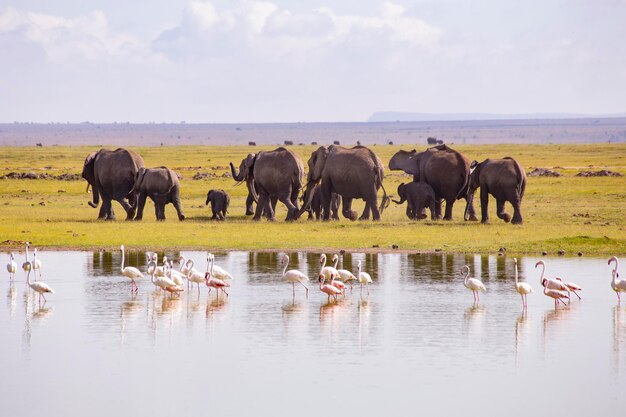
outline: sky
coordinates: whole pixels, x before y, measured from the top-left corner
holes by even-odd
[[[390,0],[297,1],[221,0],[79,0],[0,0],[0,122],[173,122],[204,123],[365,121],[375,110],[432,113],[576,113],[595,114],[626,112],[626,0]]]

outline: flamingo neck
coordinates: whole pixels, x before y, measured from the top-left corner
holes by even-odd
[[[540,278],[540,284],[543,286],[545,270],[546,268],[544,263],[542,263],[541,266],[542,266],[542,270]]]
[[[334,268],[336,269],[338,265],[339,258],[338,256],[334,258],[334,262],[333,267]]]
[[[464,284],[467,285],[468,283],[468,281],[470,273],[470,269],[467,267],[465,267],[466,271],[466,273],[464,277]]]
[[[186,265],[187,269],[187,277],[189,277],[191,276],[194,264],[194,261],[191,259],[187,261],[185,265]]]
[[[121,249],[122,255],[121,268],[122,272],[124,270],[125,256],[124,251],[125,253],[124,249]]]
[[[361,272],[361,263],[360,260],[357,266],[358,271],[358,275],[360,278]]]
[[[517,286],[519,282],[518,279],[518,268],[516,263],[515,265],[515,282]]]
[[[285,264],[283,270],[283,276],[285,276],[288,266],[289,262],[289,256],[286,255],[285,258]]]
[[[326,256],[323,254],[322,254],[321,258],[321,262],[320,275],[322,271],[326,265]]]
[[[185,264],[186,259],[182,254],[179,258],[180,267],[179,269],[182,273],[183,268]]]
[[[27,285],[30,286],[31,286],[30,275],[31,270],[35,269],[34,268],[34,267],[31,262],[31,269],[30,267],[27,273]]]
[[[26,262],[30,261],[29,260],[29,245],[26,245]]]

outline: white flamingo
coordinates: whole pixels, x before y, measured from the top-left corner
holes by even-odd
[[[326,279],[330,281],[335,277],[339,275],[337,270],[334,267],[330,266],[326,266],[327,259],[325,254],[321,254],[320,259],[320,274],[323,274],[325,278]]]
[[[8,263],[7,264],[7,270],[9,273],[10,281],[13,281],[17,270],[17,264],[15,261],[15,256],[13,252],[11,252],[10,255],[10,259]]]
[[[40,260],[36,258],[37,250],[37,248],[35,248],[33,254],[33,268],[34,270],[39,272],[39,278],[41,278],[42,274],[41,270],[42,268],[42,264]]]
[[[352,281],[356,281],[357,277],[350,271],[345,269],[337,269],[339,276],[336,278],[345,284],[346,283],[350,286],[351,292],[352,290]],[[336,268],[337,264],[336,262],[334,266]]]
[[[470,273],[470,269],[468,265],[466,265],[462,268],[467,271],[464,278],[464,283],[465,287],[472,291],[473,293],[475,303],[479,303],[479,291],[486,291],[486,288],[482,282],[482,281],[476,278],[469,278]]]
[[[161,289],[170,293],[171,297],[174,293],[178,294],[184,290],[183,288],[175,284],[172,280],[165,276],[161,277],[156,277],[156,264],[151,260],[152,268],[151,281],[156,287]]]
[[[361,270],[361,261],[359,260],[357,264],[357,268],[358,272],[357,274],[358,278],[358,282],[360,283],[360,292],[362,297],[362,292],[363,284],[365,284],[367,291],[367,295],[369,296],[370,295],[369,288],[369,283],[373,282],[371,277],[370,274]]]
[[[533,292],[533,289],[529,283],[523,282],[520,283],[518,279],[518,265],[517,260],[518,259],[514,258],[515,276],[515,280],[516,290],[521,296],[522,300],[523,308],[527,308],[527,295]]]
[[[188,288],[191,283],[197,283],[198,292],[200,290],[200,283],[205,283],[205,276],[199,272],[194,268],[194,260],[190,259],[186,261],[185,270],[186,268],[187,272]],[[208,271],[208,265],[207,267],[207,273]]]
[[[608,261],[608,265],[615,261],[615,266],[612,272],[612,278],[611,285],[612,289],[616,292],[618,299],[618,305],[621,301],[620,292],[626,292],[626,279],[619,280],[619,275],[618,271],[619,265],[619,261],[617,257],[613,255]]]
[[[182,286],[184,282],[184,278],[186,278],[187,277],[180,272],[175,269],[174,270],[174,265],[172,260],[170,260],[168,264],[167,272],[167,276],[171,279],[176,283],[176,285]]]
[[[29,242],[25,242],[25,253],[26,259],[24,263],[22,264],[22,268],[26,274],[30,271],[31,267],[31,264],[29,258],[29,248],[30,244]]]
[[[568,295],[567,298],[569,302],[570,296],[570,291],[568,287],[561,281],[556,279],[550,279],[544,278],[546,267],[545,263],[542,259],[536,263],[535,267],[536,269],[539,265],[543,266],[542,271],[540,278],[540,282],[543,287],[550,289],[567,292]]]
[[[305,289],[306,298],[308,298],[308,293],[309,289],[304,283],[309,281],[309,278],[305,274],[298,270],[293,269],[291,270],[287,270],[289,262],[289,256],[285,254],[281,261],[284,265],[282,276],[287,282],[292,283],[293,297],[295,297],[295,283],[298,283],[304,287]]]
[[[34,255],[33,265],[31,267],[28,271],[27,276],[27,285],[39,294],[39,303],[41,303],[41,298],[44,297],[44,305],[46,301],[47,301],[45,297],[44,293],[54,293],[53,289],[42,281],[30,282],[30,273],[34,268],[34,263],[37,255]]]
[[[164,271],[164,267],[158,266],[158,254],[155,252],[148,254],[147,274],[152,275],[155,271],[155,275],[159,277],[160,276],[164,276],[165,275]],[[153,268],[155,268],[154,272]]]
[[[144,276],[137,268],[130,266],[124,267],[125,261],[125,250],[124,245],[121,245],[120,248],[122,254],[121,267],[121,272],[123,275],[131,280],[131,292],[138,292],[138,287],[135,280],[140,278],[144,278]],[[151,267],[149,265],[148,269]],[[156,263],[155,266],[156,269]]]
[[[221,280],[232,280],[233,278],[230,273],[223,268],[219,266],[214,264],[214,254],[210,253],[207,253],[207,262],[211,257],[211,265],[212,269],[211,276]]]
[[[187,265],[188,262],[185,257],[186,256],[180,255],[178,259],[179,264],[180,266],[179,270],[183,275],[187,275],[188,270]]]

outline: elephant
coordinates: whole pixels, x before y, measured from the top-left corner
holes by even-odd
[[[452,220],[452,211],[455,200],[467,197],[467,191],[469,183],[470,163],[468,159],[460,153],[445,145],[439,145],[422,152],[400,150],[394,154],[389,163],[389,169],[394,170],[402,170],[407,173],[414,176],[414,181],[425,183],[431,186],[435,194],[436,206],[435,218],[441,218],[442,202],[446,201],[444,220]],[[472,202],[468,201],[467,214],[466,219],[477,220]]]
[[[225,220],[225,219],[230,201],[230,196],[223,190],[217,190],[213,189],[208,192],[206,201],[205,205],[211,203],[212,215],[212,219],[217,220]]]
[[[98,219],[115,220],[115,215],[112,205],[112,200],[119,202],[127,213],[126,220],[131,220],[135,217],[136,200],[132,198],[130,193],[134,185],[135,176],[139,169],[143,168],[144,162],[141,156],[131,150],[120,148],[113,151],[104,149],[91,153],[85,160],[81,176],[88,182],[87,190],[92,187],[92,201],[89,201],[89,205],[94,208],[98,207],[101,197],[103,201],[99,212]]]
[[[143,212],[147,197],[151,198],[155,205],[156,219],[160,221],[165,220],[165,205],[169,203],[173,204],[177,212],[179,220],[183,221],[185,218],[181,208],[180,195],[180,186],[177,174],[167,167],[160,167],[156,168],[140,168],[135,177],[135,183],[132,191],[137,199],[137,213],[135,220],[142,220],[143,216]]]
[[[481,209],[481,223],[488,223],[488,206],[489,194],[495,197],[497,206],[497,217],[508,223],[510,220],[512,224],[522,224],[523,220],[521,210],[521,205],[525,190],[526,184],[526,176],[525,171],[514,158],[506,157],[502,159],[487,159],[480,163],[473,161],[471,165],[471,169],[470,182],[467,193],[468,197],[467,202],[468,207],[471,205],[476,189],[480,187]],[[508,201],[513,207],[514,213],[512,219],[510,215],[504,211],[504,204]]]
[[[306,210],[308,213],[308,220],[320,220],[322,216],[321,188],[319,184],[314,187],[313,191],[313,195],[311,200],[310,207]],[[341,198],[338,194],[333,193],[331,197],[331,218],[334,220],[339,220],[339,209],[341,202]],[[301,199],[304,200],[304,194]]]
[[[429,208],[431,215],[431,220],[437,220],[436,213],[435,195],[431,186],[425,183],[417,182],[411,182],[407,184],[403,183],[399,185],[397,191],[401,201],[391,200],[397,204],[402,204],[407,200],[407,205],[406,214],[408,218],[418,220],[426,218],[425,209]]]
[[[312,153],[308,163],[309,170],[304,207],[309,208],[312,199],[314,187],[321,181],[320,188],[323,211],[323,220],[329,220],[331,212],[330,207],[332,194],[336,193],[343,199],[342,215],[353,221],[357,219],[357,213],[350,208],[354,198],[359,198],[365,200],[365,208],[359,220],[367,220],[372,212],[373,220],[378,221],[381,213],[388,205],[390,200],[383,186],[384,168],[382,163],[375,153],[366,147],[358,146],[349,149],[331,144],[328,148],[322,146]],[[384,193],[380,207],[377,207],[377,192],[381,187]]]
[[[241,162],[238,173],[232,162],[230,164],[232,175],[236,181],[246,181],[249,192],[257,202],[255,213],[253,220],[258,221],[264,213],[269,220],[275,221],[275,206],[274,201],[281,201],[288,209],[286,221],[296,220],[299,216],[298,197],[301,188],[304,175],[304,168],[301,159],[291,151],[282,147],[274,150],[248,154]]]

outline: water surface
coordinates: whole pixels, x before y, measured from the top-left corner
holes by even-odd
[[[131,296],[129,280],[120,274],[120,252],[42,252],[38,254],[43,263],[43,280],[56,290],[41,307],[35,294],[26,289],[22,270],[11,286],[5,272],[0,284],[6,302],[0,304],[0,354],[2,415],[12,416],[219,415],[322,415],[326,413],[369,416],[412,413],[508,415],[623,415],[626,392],[626,298],[620,307],[610,285],[610,270],[604,258],[546,258],[548,275],[558,274],[584,287],[581,300],[555,310],[552,300],[539,293],[539,272],[533,268],[537,258],[520,258],[520,276],[535,287],[525,314],[514,288],[513,263],[511,257],[448,255],[376,254],[345,254],[342,267],[355,271],[359,259],[374,280],[369,297],[360,297],[359,288],[333,304],[317,288],[317,281],[311,281],[309,299],[299,287],[293,299],[291,286],[283,281],[278,263],[281,254],[245,252],[216,253],[216,263],[235,275],[227,297],[208,296],[206,288],[186,292],[178,300],[156,292],[148,279],[139,283],[139,294]],[[478,306],[473,305],[471,292],[463,287],[460,270],[466,263],[488,288]],[[292,265],[313,279],[319,270],[319,253],[289,253]],[[126,261],[145,271],[145,253],[129,253]],[[182,252],[204,270],[205,252]],[[179,252],[167,252],[168,257],[179,257]]]

